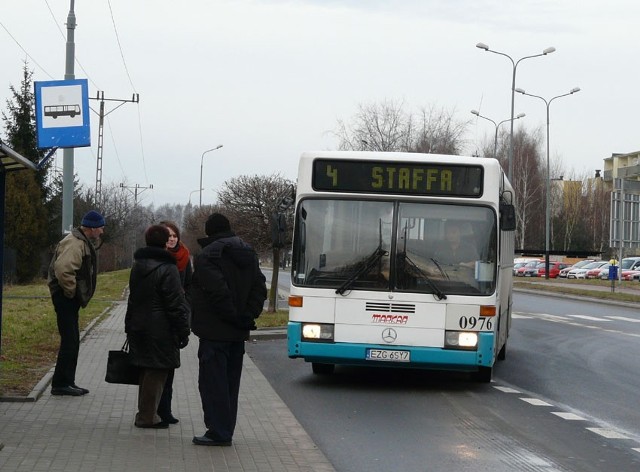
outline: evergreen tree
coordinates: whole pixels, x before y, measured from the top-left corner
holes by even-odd
[[[40,271],[42,264],[41,255],[48,245],[48,225],[49,219],[45,203],[48,199],[49,195],[46,185],[47,166],[37,172],[23,171],[8,173],[6,181],[5,216],[5,246],[16,252],[16,277],[18,282],[26,282],[32,280]],[[34,163],[39,163],[45,153],[37,149],[37,141],[35,121],[35,98],[32,79],[33,73],[24,62],[23,77],[19,88],[11,86],[12,99],[7,100],[7,112],[2,112],[7,142],[10,147]]]

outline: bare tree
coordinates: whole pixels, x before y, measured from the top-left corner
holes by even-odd
[[[271,234],[271,223],[272,215],[276,212],[282,196],[291,190],[293,183],[277,173],[270,176],[240,176],[225,182],[222,188],[218,193],[218,204],[227,212],[236,232],[249,242],[260,253],[264,253],[272,247]]]
[[[535,224],[536,219],[540,223],[541,211],[543,207],[542,203],[544,195],[540,153],[540,135],[539,131],[533,134],[520,127],[514,135],[514,149],[512,183],[516,196],[516,218],[518,227],[516,233],[516,245],[521,248],[526,247],[528,239],[534,236],[533,232],[540,233],[539,228],[544,227],[540,224]],[[541,242],[540,234],[536,234]],[[531,229],[528,225],[533,222]]]
[[[583,182],[581,178],[570,178],[563,183],[563,202],[561,214],[561,221],[564,226],[563,235],[563,250],[577,249],[574,247],[574,235],[587,211],[584,205],[583,192]]]
[[[433,105],[428,108],[421,108],[420,112],[415,124],[410,128],[414,131],[414,135],[410,137],[410,146],[409,150],[412,152],[446,154],[449,155],[460,155],[464,142],[463,137],[470,121],[462,122],[454,120],[454,111],[448,111],[443,108],[438,109]]]
[[[463,137],[468,123],[455,121],[453,112],[431,106],[422,108],[417,117],[404,109],[404,103],[386,100],[381,103],[359,105],[357,113],[347,122],[339,119],[335,133],[339,140],[339,150],[395,151],[452,154],[459,154],[464,144]]]
[[[251,245],[262,256],[272,250],[273,272],[268,311],[274,312],[276,308],[275,298],[277,290],[278,271],[280,264],[280,249],[272,239],[272,223],[274,215],[281,210],[280,205],[284,197],[291,194],[294,183],[277,174],[269,176],[240,176],[224,183],[222,188],[218,193],[218,205],[211,207],[199,208],[186,218],[185,229],[189,232],[201,232],[207,217],[211,212],[220,211],[226,214],[235,232]],[[293,218],[292,209],[288,207],[285,214],[290,229]],[[289,234],[285,246],[290,244],[291,238]]]
[[[386,100],[381,103],[363,104],[358,105],[358,111],[352,118],[349,124],[340,119],[335,133],[339,140],[339,150],[401,151],[407,150],[409,143],[409,135],[411,128],[411,117],[406,114],[403,108],[403,103]]]

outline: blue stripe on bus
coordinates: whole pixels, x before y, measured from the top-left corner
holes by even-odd
[[[311,362],[350,365],[385,366],[465,371],[476,371],[478,366],[491,367],[494,361],[493,349],[494,343],[494,333],[488,332],[479,332],[478,351],[467,351],[428,347],[368,344],[312,342],[301,341],[301,323],[289,322],[288,327],[288,357],[293,358],[304,358],[305,362]],[[388,349],[410,351],[411,362],[390,362],[366,360],[366,349]]]

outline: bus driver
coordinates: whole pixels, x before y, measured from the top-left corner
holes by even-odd
[[[445,224],[444,240],[439,243],[436,247],[435,258],[439,263],[451,265],[458,265],[473,269],[475,268],[475,264],[479,257],[476,247],[471,238],[462,236],[462,225],[466,224],[457,221],[447,220]]]

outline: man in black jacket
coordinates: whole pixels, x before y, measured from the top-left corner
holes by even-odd
[[[249,330],[255,328],[255,319],[261,314],[267,294],[265,278],[259,268],[258,258],[254,250],[232,231],[228,219],[220,213],[214,213],[206,220],[205,231],[208,237],[197,241],[204,248],[194,259],[194,271],[191,288],[192,318],[192,330],[200,339],[198,354],[199,360],[199,388],[207,432],[202,436],[194,436],[193,443],[198,445],[219,446],[230,446],[236,425],[239,391],[243,357],[245,350],[244,342],[249,339]]]

